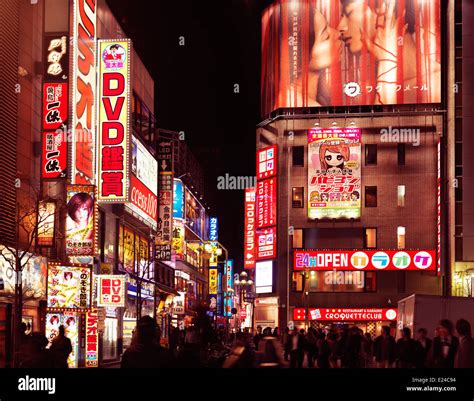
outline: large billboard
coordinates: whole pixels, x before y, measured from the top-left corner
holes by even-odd
[[[256,227],[259,228],[272,226],[276,225],[277,211],[277,181],[276,177],[257,181],[256,194],[256,206],[257,222]]]
[[[83,0],[74,0],[73,29],[72,39],[73,51],[72,106],[72,131],[74,135],[71,152],[71,184],[95,184],[94,160],[96,135],[95,136],[96,92],[96,23],[97,18],[95,1]]]
[[[439,103],[441,99],[441,49],[440,45],[441,31],[440,0],[359,0],[355,1],[341,0],[277,0],[262,13],[261,109],[263,116],[278,108],[394,104]]]
[[[257,262],[255,269],[255,292],[258,294],[270,293],[273,292],[273,261],[265,261],[261,262]]]
[[[155,229],[157,228],[158,195],[158,165],[155,158],[138,139],[132,136],[132,173],[130,179],[130,194],[131,208],[146,222]]]
[[[360,218],[361,196],[361,131],[357,128],[327,128],[323,129],[314,129],[308,132],[308,218],[313,219],[341,219]]]
[[[202,238],[204,237],[205,223],[205,209],[192,193],[192,192],[185,187],[185,215],[186,225],[197,235]]]
[[[304,270],[327,271],[333,270],[352,271],[362,270],[367,271],[398,270],[415,271],[432,271],[436,270],[437,261],[436,256],[436,250],[382,250],[378,249],[370,250],[365,249],[361,250],[294,250],[294,270]]]
[[[69,185],[67,188],[67,207],[66,230],[66,252],[68,256],[73,256],[78,255],[83,256],[88,255],[92,256],[95,254],[97,225],[96,206],[96,195],[94,186]]]
[[[182,181],[178,179],[174,179],[173,194],[173,218],[184,219],[184,188],[183,183]]]
[[[97,159],[98,173],[97,177],[98,195],[100,201],[126,203],[128,195],[128,182],[131,136],[131,130],[129,125],[130,117],[130,78],[131,56],[131,41],[124,39],[118,40],[98,40],[99,61],[98,120],[98,146]]]

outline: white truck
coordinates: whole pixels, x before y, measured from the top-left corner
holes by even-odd
[[[461,318],[468,320],[471,324],[474,332],[474,297],[464,297],[424,295],[417,295],[415,294],[398,301],[398,310],[397,339],[401,337],[400,330],[407,326],[412,330],[412,335],[415,339],[419,328],[426,328],[428,332],[428,337],[433,338],[436,327],[441,319],[450,319],[455,326],[457,320]]]

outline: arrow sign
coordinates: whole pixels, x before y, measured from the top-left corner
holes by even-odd
[[[164,160],[162,160],[161,165],[161,167],[162,171],[167,170],[168,166],[167,162]]]

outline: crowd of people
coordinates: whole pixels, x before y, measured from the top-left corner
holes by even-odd
[[[254,341],[257,348],[260,341],[267,336],[278,337],[284,349],[284,358],[292,368],[398,368],[474,368],[474,341],[472,337],[470,322],[463,319],[458,320],[455,326],[450,320],[444,319],[439,322],[432,340],[428,335],[428,331],[424,328],[419,328],[414,339],[410,328],[406,327],[401,330],[400,337],[396,342],[389,326],[383,326],[380,335],[374,338],[370,333],[364,333],[358,326],[349,327],[348,325],[323,329],[293,330],[286,329],[279,337],[277,328],[272,333],[269,328],[264,331],[258,326]]]

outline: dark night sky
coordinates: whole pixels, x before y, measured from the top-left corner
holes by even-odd
[[[207,188],[206,198],[211,207],[211,213],[219,216],[219,239],[229,250],[231,258],[235,259],[237,268],[241,269],[243,248],[243,191],[231,190],[225,191],[217,190],[217,177],[227,174],[238,176],[255,176],[255,128],[259,121],[260,43],[260,11],[263,3],[255,0],[231,0],[213,1],[191,0],[164,1],[160,0],[108,0],[109,5],[127,34],[133,41],[135,48],[155,80],[155,113],[160,127],[177,131],[184,131],[189,145],[204,168]],[[179,46],[179,36],[185,36],[185,46]],[[235,83],[240,84],[240,93],[234,94]]]

